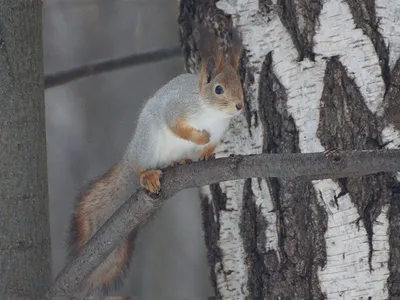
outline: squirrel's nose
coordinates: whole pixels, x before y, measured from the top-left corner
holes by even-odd
[[[241,110],[243,106],[242,104],[236,104],[236,106],[237,110]]]

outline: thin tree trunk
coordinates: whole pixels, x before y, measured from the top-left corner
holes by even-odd
[[[47,179],[44,92],[42,46],[42,0],[0,0],[0,299],[44,299],[44,295],[51,281],[50,236]]]
[[[235,119],[223,145],[217,149],[217,157],[235,154],[296,152],[320,152],[336,148],[345,150],[362,149],[399,148],[400,142],[400,32],[400,1],[366,0],[311,0],[256,0],[240,1],[235,0],[205,1],[181,0],[179,21],[183,46],[188,70],[193,71],[197,68],[198,56],[192,35],[192,20],[201,21],[216,29],[223,45],[229,44],[232,23],[242,34],[246,51],[242,61],[241,74],[245,91],[246,109],[245,114]],[[400,299],[400,187],[393,175],[383,173],[364,177],[304,182],[266,178],[257,178],[214,185],[202,189],[202,204],[206,246],[207,245],[211,279],[218,299]]]

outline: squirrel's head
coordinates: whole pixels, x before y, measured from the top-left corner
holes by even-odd
[[[227,117],[231,117],[241,112],[244,106],[244,101],[242,85],[237,71],[242,50],[242,43],[238,32],[234,28],[232,38],[232,44],[226,59],[223,52],[219,50],[215,36],[203,27],[197,27],[198,32],[198,47],[201,58],[201,68],[199,76],[199,92],[206,105],[221,112]]]

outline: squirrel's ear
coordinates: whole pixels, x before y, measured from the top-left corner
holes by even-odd
[[[200,25],[197,25],[194,32],[195,38],[201,59],[200,84],[203,82],[209,83],[214,77],[222,71],[223,65],[223,57],[222,53],[219,49],[215,35],[211,31]]]
[[[233,27],[232,32],[232,44],[230,54],[230,63],[232,67],[236,70],[238,69],[239,63],[240,58],[243,50],[243,46],[241,37],[237,29]]]
[[[211,57],[207,59],[202,61],[201,72],[203,72],[206,77],[206,83],[208,83],[217,75],[222,71],[223,66],[223,62],[222,55],[218,55],[217,57]]]

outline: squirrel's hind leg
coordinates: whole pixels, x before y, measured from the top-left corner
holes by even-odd
[[[151,169],[147,170],[143,170],[140,168],[138,168],[138,172],[140,179],[140,183],[142,187],[152,193],[158,193],[160,190],[160,179],[163,173],[159,170]]]

